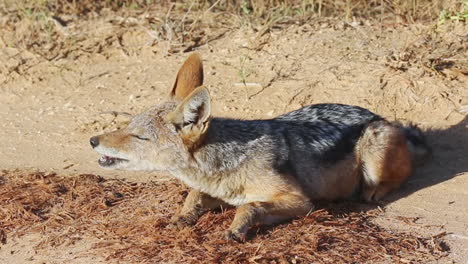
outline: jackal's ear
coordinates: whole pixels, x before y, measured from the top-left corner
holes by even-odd
[[[173,87],[171,93],[171,98],[181,101],[185,98],[198,87],[203,84],[203,67],[201,58],[198,53],[192,53],[186,60],[179,70]]]
[[[211,109],[210,96],[208,90],[204,87],[200,87],[196,89],[179,104],[173,112],[169,113],[166,117],[166,121],[171,123],[175,126],[182,138],[185,144],[190,148],[194,147],[202,138],[208,128],[209,124]]]

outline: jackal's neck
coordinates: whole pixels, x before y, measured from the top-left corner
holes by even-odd
[[[200,170],[208,174],[217,171],[225,171],[234,170],[240,166],[248,158],[252,158],[252,154],[256,151],[267,133],[264,132],[269,128],[266,120],[242,120],[219,118],[213,118],[203,142],[193,154],[193,156]]]

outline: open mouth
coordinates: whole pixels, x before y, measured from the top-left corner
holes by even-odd
[[[119,163],[128,161],[129,160],[113,157],[103,155],[98,161],[99,164],[104,167],[108,167]]]

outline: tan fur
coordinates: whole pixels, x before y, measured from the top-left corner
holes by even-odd
[[[320,186],[320,192],[318,195],[319,199],[329,200],[333,200],[344,199],[351,196],[360,183],[361,175],[359,165],[359,160],[357,160],[356,156],[353,152],[344,159],[340,161],[334,166],[322,172],[324,176],[322,177],[328,180],[324,181],[322,186]]]
[[[388,124],[387,125],[376,128],[376,124],[367,128],[364,134],[358,143],[357,148],[364,176],[363,178],[365,182],[364,197],[367,201],[375,201],[379,200],[389,192],[397,188],[409,177],[413,170],[412,166],[411,157],[404,134],[397,127],[392,125],[385,121],[380,121]]]
[[[203,78],[202,62],[200,56],[194,52],[185,62],[179,71],[171,93],[172,101],[153,108],[135,117],[127,128],[91,138],[91,143],[97,152],[112,158],[109,164],[102,165],[114,169],[141,170],[165,170],[192,188],[181,211],[171,219],[176,226],[194,224],[204,211],[227,206],[237,206],[237,213],[227,233],[228,238],[244,242],[248,229],[254,224],[271,224],[307,214],[314,208],[312,200],[333,200],[348,198],[362,185],[364,198],[369,201],[378,200],[391,191],[397,188],[411,173],[413,169],[412,157],[403,130],[397,126],[385,121],[372,121],[365,129],[351,152],[329,163],[322,162],[320,157],[304,158],[304,153],[309,155],[306,148],[301,146],[283,152],[300,151],[289,156],[295,168],[287,170],[272,167],[273,162],[278,155],[271,146],[283,141],[292,144],[289,138],[275,138],[271,135],[279,130],[270,131],[271,126],[293,121],[301,122],[303,116],[283,116],[281,122],[273,123],[260,128],[261,122],[254,126],[247,126],[239,128],[240,134],[228,130],[236,126],[243,126],[242,121],[230,121],[211,118],[210,96],[207,89],[202,86]],[[271,133],[263,135],[264,131]]]
[[[192,150],[199,146],[202,142],[203,136],[208,128],[209,127],[209,123],[211,108],[209,101],[209,95],[208,90],[202,87],[196,89],[179,104],[176,109],[165,117],[165,120],[181,128],[179,133],[185,145],[191,150]],[[198,120],[195,120],[193,125],[183,127],[184,122],[188,122],[184,119],[189,111],[195,111],[192,116],[197,116]]]
[[[210,210],[216,209],[220,207],[227,208],[231,206],[219,199],[214,198],[204,193],[200,192],[196,190],[191,190],[187,196],[184,204],[182,208],[178,214],[174,215],[172,219],[171,218],[172,223],[176,224],[179,228],[185,225],[191,225],[195,224],[198,219],[203,212]]]
[[[175,99],[182,100],[188,96],[194,89],[202,85],[204,76],[203,73],[203,67],[201,58],[198,53],[192,53],[187,59],[182,66],[177,75],[173,88],[171,92],[171,96]]]
[[[270,200],[266,202],[254,202],[245,204],[238,207],[236,214],[227,234],[229,238],[243,242],[246,238],[247,231],[255,224],[272,224],[296,217],[305,215],[313,209],[313,206],[307,197],[301,194],[296,193],[280,192],[270,198]]]
[[[123,131],[119,130],[117,131],[111,132],[100,136],[101,144],[105,144],[105,145],[110,147],[113,148],[123,149],[124,150],[129,147],[128,143],[131,139],[131,136],[127,133]]]

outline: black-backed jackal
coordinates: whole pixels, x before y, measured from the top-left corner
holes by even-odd
[[[204,211],[226,205],[237,206],[236,215],[227,233],[227,237],[239,241],[244,241],[248,229],[255,224],[269,224],[307,214],[313,209],[313,202],[317,200],[333,200],[347,198],[359,190],[363,199],[370,201],[378,200],[391,191],[399,187],[411,174],[417,162],[427,156],[429,151],[422,132],[414,126],[406,126],[389,122],[377,115],[361,107],[338,104],[322,104],[310,105],[272,119],[258,120],[240,120],[212,117],[209,92],[203,85],[203,69],[199,54],[193,53],[185,62],[179,71],[168,101],[134,117],[127,128],[90,138],[90,142],[93,148],[102,155],[99,163],[103,168],[130,170],[166,171],[192,188],[182,209],[173,219],[176,225],[194,224]]]

